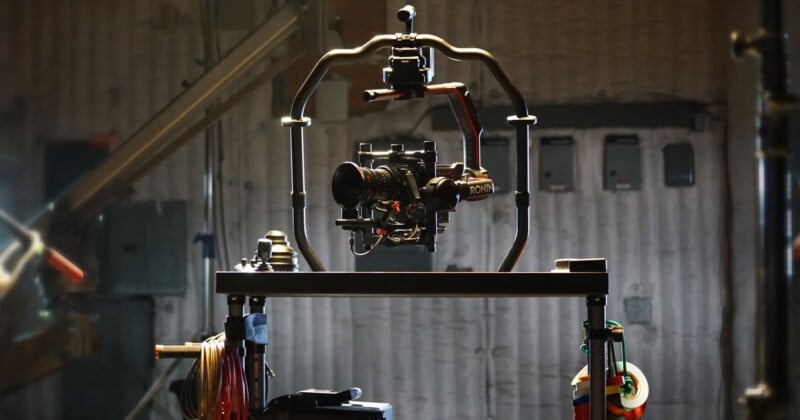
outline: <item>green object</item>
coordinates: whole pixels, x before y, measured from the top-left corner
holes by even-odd
[[[634,394],[634,388],[632,378],[627,373],[626,349],[624,337],[624,332],[621,340],[621,344],[623,368],[623,376],[624,384],[620,388],[621,393],[626,396]],[[606,324],[615,327],[624,327],[619,322],[612,320],[606,320]],[[588,354],[588,347],[584,338],[584,343],[581,344],[580,349],[583,353]],[[588,321],[584,321],[583,326],[586,331],[590,325]]]

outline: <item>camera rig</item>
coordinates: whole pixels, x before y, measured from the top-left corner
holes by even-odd
[[[423,150],[406,151],[402,144],[394,144],[387,152],[372,152],[370,143],[362,143],[359,147],[359,165],[352,162],[344,162],[335,169],[332,181],[332,192],[335,200],[342,208],[342,218],[336,220],[336,225],[351,231],[350,246],[355,255],[364,255],[382,243],[390,246],[401,245],[424,245],[431,252],[435,251],[436,235],[444,232],[444,225],[449,219],[449,212],[454,212],[459,201],[476,201],[488,198],[494,191],[493,183],[486,170],[466,167],[460,162],[449,165],[437,165],[436,144],[432,141],[424,141]],[[368,242],[361,252],[355,250],[355,232],[361,232]],[[371,170],[371,162],[380,159],[388,162]]]
[[[336,224],[351,232],[351,246],[355,253],[354,234],[360,231],[367,239],[363,252],[367,252],[380,242],[389,245],[424,245],[430,251],[435,250],[436,237],[459,202],[485,199],[494,192],[493,184],[486,170],[480,167],[480,146],[481,124],[468,91],[462,83],[431,84],[434,72],[433,49],[454,60],[478,60],[486,66],[508,96],[516,113],[506,119],[516,130],[516,187],[517,229],[513,243],[498,271],[510,271],[523,251],[529,228],[529,131],[529,126],[536,123],[536,117],[529,114],[523,97],[491,54],[482,49],[453,47],[443,39],[433,35],[415,33],[413,29],[416,12],[412,6],[405,6],[398,11],[397,18],[406,25],[403,33],[377,35],[358,48],[332,50],[321,57],[299,89],[292,103],[290,115],[281,120],[282,125],[289,127],[292,165],[292,200],[294,233],[298,248],[313,271],[326,271],[308,239],[305,224],[304,146],[303,129],[311,124],[311,119],[303,115],[308,101],[327,72],[334,63],[365,58],[378,49],[391,48],[387,67],[383,69],[383,80],[388,87],[364,91],[366,101],[415,99],[437,94],[447,95],[462,133],[464,161],[450,165],[436,165],[436,145],[427,142],[421,151],[406,151],[398,144],[389,151],[372,152],[365,144],[360,147],[358,164],[346,162],[338,167],[333,176],[332,187],[334,198],[344,211]],[[386,164],[373,169],[368,164],[379,158],[388,160]]]
[[[460,201],[476,201],[486,199],[494,193],[494,186],[487,170],[480,166],[480,139],[482,128],[479,117],[468,90],[462,83],[429,84],[434,75],[433,54],[430,47],[421,47],[415,41],[411,33],[399,34],[397,45],[392,47],[388,67],[383,69],[383,79],[389,88],[364,91],[363,99],[367,101],[392,100],[405,100],[439,94],[447,95],[462,134],[463,144],[463,161],[451,164],[437,164],[437,153],[434,141],[424,141],[423,150],[407,152],[402,144],[391,145],[391,150],[374,152],[369,144],[360,143],[358,152],[359,164],[346,162],[338,166],[332,177],[332,191],[334,199],[342,208],[342,214],[335,224],[352,232],[350,240],[351,249],[355,255],[364,255],[381,243],[389,246],[404,245],[424,245],[430,253],[435,251],[437,234],[444,232],[444,225]],[[413,27],[414,8],[408,6],[400,10],[398,17],[406,22],[408,31]],[[362,252],[355,249],[355,235],[359,231],[364,243]],[[371,164],[378,159],[387,163],[373,170]]]
[[[405,100],[440,94],[447,95],[462,134],[463,144],[463,161],[450,164],[438,164],[436,146],[433,141],[425,141],[422,150],[406,151],[403,144],[394,144],[389,151],[373,151],[370,143],[359,144],[358,157],[359,163],[345,162],[338,166],[332,177],[332,191],[334,199],[342,208],[341,218],[336,220],[336,225],[351,231],[350,246],[354,255],[365,255],[381,243],[389,246],[406,245],[423,245],[430,253],[435,251],[437,234],[444,232],[446,223],[460,201],[476,201],[486,199],[494,193],[493,181],[480,163],[480,139],[482,128],[478,114],[467,88],[461,83],[430,84],[435,73],[433,55],[430,47],[419,46],[413,32],[414,7],[407,6],[399,10],[398,18],[406,23],[406,33],[398,34],[388,60],[389,66],[383,69],[383,80],[389,88],[366,90],[363,95],[365,101]],[[355,233],[362,233],[363,251],[357,251],[355,247]],[[373,170],[372,164],[379,160],[386,162]]]

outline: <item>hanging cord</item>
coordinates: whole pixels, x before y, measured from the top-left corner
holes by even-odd
[[[355,233],[351,231],[350,235],[349,242],[351,252],[356,256],[365,256],[372,252],[380,243],[385,237],[385,235],[381,235],[370,245],[362,251],[360,252],[355,249]]]

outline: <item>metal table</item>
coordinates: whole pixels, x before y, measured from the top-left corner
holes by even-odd
[[[587,317],[590,325],[588,333],[590,386],[590,400],[592,420],[605,419],[606,391],[605,387],[606,299],[609,288],[609,280],[605,260],[560,260],[555,263],[559,271],[545,272],[281,272],[216,272],[216,293],[228,295],[229,313],[240,317],[247,297],[491,297],[586,297]]]

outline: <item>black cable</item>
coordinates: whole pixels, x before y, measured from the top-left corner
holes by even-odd
[[[616,365],[615,358],[614,360],[613,353],[613,342],[608,340],[607,345],[608,349],[607,354],[607,359],[608,369],[609,369],[611,373],[612,371],[614,376],[617,376]]]
[[[610,362],[609,363],[611,367],[610,367],[614,373],[614,377],[619,375],[617,368],[616,361],[617,361],[615,353],[615,349],[613,343],[614,342],[609,342],[609,358]]]

